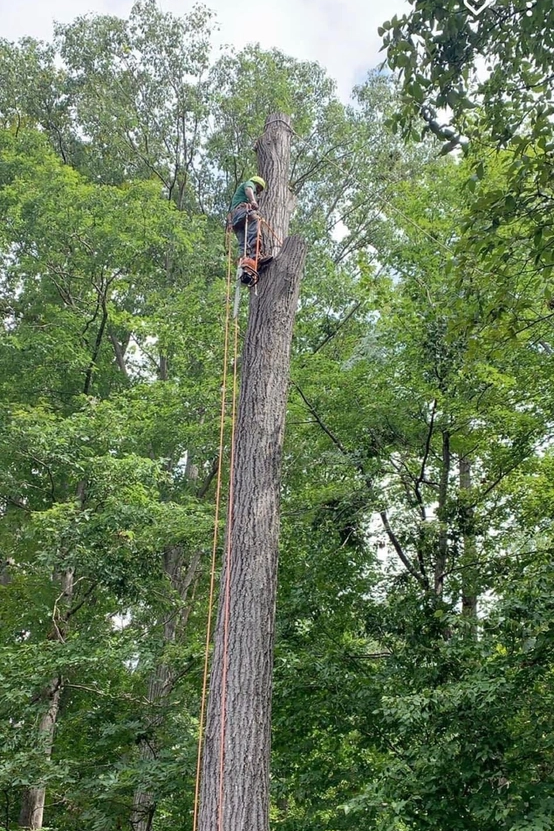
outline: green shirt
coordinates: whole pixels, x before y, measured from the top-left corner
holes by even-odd
[[[236,190],[231,203],[231,211],[238,205],[242,203],[248,203],[249,201],[246,194],[246,188],[251,188],[255,196],[256,193],[256,188],[255,183],[249,180],[241,184]]]

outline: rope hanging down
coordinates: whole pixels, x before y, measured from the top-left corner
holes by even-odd
[[[212,633],[213,609],[214,600],[221,499],[225,425],[225,421],[227,406],[227,383],[230,331],[230,315],[232,272],[232,257],[229,231],[226,235],[227,251],[227,267],[223,370],[219,435],[219,453],[216,486],[214,526],[210,575],[210,583],[208,611],[200,714],[193,818],[193,831],[197,831],[198,825],[200,787],[204,733],[208,687],[210,646]],[[234,373],[234,388],[233,396],[235,400],[236,375],[238,344],[238,322],[235,327],[234,355],[233,359]],[[233,434],[234,432],[234,414],[233,416]],[[233,402],[233,414],[235,408]]]
[[[230,332],[230,321],[232,270],[232,249],[229,229],[226,234],[227,259],[226,300],[222,389],[219,432],[219,453],[216,484],[214,527],[210,575],[209,603],[207,621],[199,729],[193,817],[193,831],[198,829],[201,775],[208,689],[210,647],[212,635],[213,612],[220,521],[225,425],[227,409],[227,390]],[[227,699],[228,642],[229,635],[231,568],[232,564],[232,544],[233,500],[237,401],[238,385],[238,358],[239,336],[238,305],[235,302],[233,349],[233,376],[231,406],[231,434],[227,528],[224,561],[225,584],[223,588],[223,632],[221,694],[221,718],[219,744],[219,791],[217,811],[217,831],[223,831],[224,807],[224,776]],[[256,285],[261,242],[261,227],[263,223],[281,246],[282,242],[266,220],[260,217],[257,230],[254,268],[256,279],[251,285]],[[246,258],[248,231],[248,218],[245,224],[244,258]],[[240,292],[240,278],[237,274],[237,292]]]
[[[226,300],[222,389],[219,434],[219,455],[216,486],[214,525],[210,578],[209,602],[206,634],[197,759],[193,820],[193,831],[198,829],[200,787],[208,689],[210,647],[212,635],[213,609],[214,602],[222,484],[222,472],[224,448],[225,424],[227,409],[227,380],[229,355],[232,266],[232,249],[229,231],[226,235],[227,259]],[[230,615],[230,582],[232,559],[233,484],[234,474],[237,396],[238,390],[238,362],[239,328],[238,314],[234,314],[233,363],[233,376],[231,406],[231,439],[229,477],[229,490],[224,570],[225,574],[225,583],[223,591],[223,659],[221,689],[221,724],[219,748],[219,766],[218,831],[222,831],[223,826],[224,774],[226,719],[229,615]],[[259,254],[260,233],[258,228],[256,248],[256,266]],[[245,254],[247,236],[245,232]]]
[[[231,422],[231,440],[230,473],[227,526],[227,535],[225,557],[225,575],[223,625],[223,659],[221,689],[221,710],[219,782],[218,817],[218,831],[222,831],[224,814],[224,771],[226,726],[227,683],[230,600],[231,571],[232,561],[232,528],[233,520],[234,478],[236,421],[236,412],[238,381],[238,340],[239,330],[238,317],[235,317],[234,336],[233,385]]]
[[[259,280],[260,270],[273,259],[273,254],[266,254],[262,232],[262,227],[266,227],[280,247],[282,245],[282,241],[267,221],[256,210],[246,214],[244,221],[244,227],[240,230],[243,237],[243,251],[238,263],[237,276],[237,282],[254,288]],[[255,229],[255,241],[249,238],[249,225],[253,225]],[[238,298],[241,293],[237,291],[234,314],[238,314]]]

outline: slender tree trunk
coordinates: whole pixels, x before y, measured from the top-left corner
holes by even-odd
[[[129,375],[125,360],[125,348],[119,341],[116,335],[112,330],[108,334],[113,347],[117,365],[120,370],[126,379],[129,380]]]
[[[177,640],[186,626],[191,609],[190,605],[185,605],[188,592],[198,574],[200,559],[200,553],[195,554],[188,565],[184,563],[181,547],[173,547],[164,552],[164,570],[173,588],[179,595],[181,603],[179,607],[164,623],[163,642],[164,646]],[[163,705],[173,689],[175,682],[175,674],[162,658],[154,670],[148,682],[147,698],[152,711],[145,726],[145,735],[140,744],[140,759],[145,767],[158,756],[158,742],[156,734],[164,719]],[[137,831],[151,831],[156,805],[155,795],[146,785],[136,789],[134,794],[131,827]]]
[[[272,673],[279,528],[279,490],[293,322],[297,304],[301,274],[305,257],[305,243],[298,237],[287,238],[270,268],[261,275],[257,296],[250,290],[250,315],[243,348],[241,390],[237,425],[232,504],[229,511],[231,554],[229,569],[224,565],[215,640],[205,738],[201,791],[199,831],[269,831],[269,773]],[[287,116],[269,116],[264,133],[257,145],[259,171],[269,184],[260,211],[281,239],[286,237],[292,204],[288,187],[290,152],[290,130]],[[228,596],[228,615],[224,614]]]
[[[63,690],[63,680],[62,676],[55,676],[41,693],[40,698],[48,702],[47,709],[38,723],[37,741],[44,750],[44,755],[47,760],[51,758],[56,724],[59,715],[61,694]],[[71,568],[62,573],[60,577],[62,592],[53,609],[52,618],[54,628],[51,636],[64,643],[67,632],[67,627],[70,615],[69,611],[74,594],[75,582],[75,571]],[[19,824],[22,828],[35,830],[42,829],[46,791],[44,786],[39,785],[25,789],[19,819]],[[85,497],[85,481],[80,481],[77,490],[77,497],[82,510]]]
[[[38,727],[38,734],[46,760],[51,757],[55,729],[60,703],[60,699],[63,685],[61,677],[55,677],[43,694],[48,702],[47,710],[40,719]],[[45,787],[38,786],[29,788],[24,792],[19,819],[19,826],[26,829],[42,829],[45,799]]]
[[[448,549],[448,519],[446,515],[447,505],[449,478],[451,462],[450,439],[449,432],[445,430],[442,434],[442,462],[437,513],[439,524],[439,529],[438,550],[435,564],[434,587],[436,595],[442,598],[444,586],[444,576],[446,568]]]
[[[463,537],[463,555],[461,559],[462,573],[462,614],[467,617],[476,619],[477,611],[477,601],[478,587],[477,582],[478,574],[475,562],[476,556],[475,536],[473,526],[473,511],[466,503],[471,487],[471,463],[467,458],[461,457],[459,465],[459,482],[461,495],[464,499],[462,504],[464,513],[462,529]]]
[[[14,561],[10,558],[0,563],[0,586],[8,586],[11,581],[10,567],[14,565]]]

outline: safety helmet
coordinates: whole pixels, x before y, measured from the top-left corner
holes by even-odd
[[[251,181],[261,186],[261,188],[265,190],[266,188],[266,183],[264,179],[258,176],[251,176]]]

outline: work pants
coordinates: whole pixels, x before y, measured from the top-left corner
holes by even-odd
[[[231,224],[237,239],[239,248],[239,256],[247,256],[253,259],[256,258],[257,239],[259,222],[257,215],[254,211],[247,211],[246,206],[239,206],[231,212]]]

